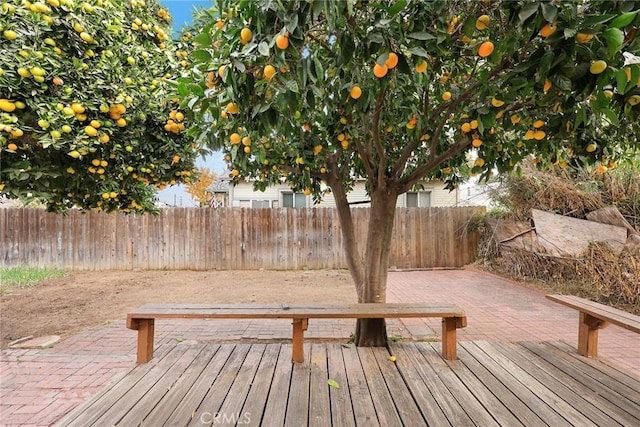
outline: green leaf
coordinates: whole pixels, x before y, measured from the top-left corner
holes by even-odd
[[[209,52],[205,50],[193,50],[195,51],[191,52],[191,57],[201,62],[207,62],[211,60],[212,58]]]
[[[601,110],[601,111],[613,125],[618,126],[619,126],[619,120],[615,112],[608,108],[606,108]]]
[[[286,88],[291,91],[295,93],[297,93],[299,92],[299,88],[297,82],[294,80],[287,80],[285,84]]]
[[[626,73],[624,69],[621,69],[616,72],[617,92],[624,95],[627,84],[627,77]]]
[[[552,82],[558,89],[566,91],[571,91],[572,89],[572,83],[570,78],[562,74],[557,74],[549,78]]]
[[[415,55],[423,57],[428,57],[428,53],[427,52],[424,48],[420,47],[413,47],[409,49],[409,52]]]
[[[583,23],[583,26],[587,27],[596,25],[604,23],[612,19],[618,15],[612,14],[608,14],[606,15],[599,15],[588,17],[587,17]]]
[[[263,56],[269,56],[269,45],[264,42],[260,42],[258,45],[258,53]]]
[[[574,125],[574,128],[578,128],[582,124],[587,124],[587,120],[586,111],[584,107],[580,108],[576,117],[576,121]]]
[[[200,97],[204,96],[204,89],[198,84],[189,84],[189,86],[188,87],[191,93]]]
[[[555,5],[548,3],[543,3],[542,6],[542,14],[545,19],[549,22],[551,23],[555,22],[556,18],[558,14],[558,10]]]
[[[619,51],[623,44],[624,40],[624,33],[620,29],[616,28],[608,28],[602,35],[605,40],[606,40],[608,49],[610,55],[613,55]]]
[[[286,26],[288,32],[289,30],[289,33],[293,34],[298,27],[298,15],[297,13],[293,13],[287,17]]]
[[[523,7],[520,11],[518,15],[519,16],[520,24],[524,23],[529,18],[536,13],[539,7],[539,3],[537,2],[533,2],[535,3],[530,3]]]
[[[430,33],[422,32],[414,32],[408,34],[407,37],[412,39],[421,40],[431,40],[436,39],[436,37]]]
[[[388,14],[392,17],[399,13],[399,12],[407,6],[408,2],[407,0],[398,0],[391,6],[387,9]]]
[[[314,61],[315,71],[319,85],[323,85],[324,83],[324,70],[321,62],[319,58],[315,57],[314,56]]]
[[[207,32],[203,32],[197,36],[193,39],[194,43],[196,46],[205,47],[210,47],[212,43],[211,35]]]
[[[476,18],[475,16],[469,16],[465,22],[463,28],[463,34],[471,38],[476,30],[475,26]]]
[[[245,65],[241,62],[237,60],[234,60],[233,63],[233,67],[239,71],[240,73],[244,73],[246,70],[246,69]],[[226,74],[225,72],[225,78],[226,76],[227,72]]]
[[[328,385],[339,390],[340,386],[336,381],[332,379],[328,379],[327,381]]]
[[[554,52],[550,50],[544,54],[540,61],[540,71],[541,76],[545,77],[548,73],[551,67],[551,65],[555,56]]]
[[[624,13],[613,20],[609,23],[609,28],[620,28],[625,27],[633,22],[637,15],[638,10],[637,11]]]

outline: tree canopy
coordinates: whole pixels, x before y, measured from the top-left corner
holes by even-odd
[[[181,80],[182,93],[189,93],[185,100],[202,120],[200,129],[212,147],[223,148],[237,178],[257,179],[259,186],[286,178],[298,189],[308,188],[318,196],[324,188],[319,183],[335,174],[348,187],[355,176],[366,176],[372,186],[380,173],[396,179],[404,192],[424,177],[443,179],[455,186],[470,149],[478,154],[472,171],[486,175],[511,170],[525,157],[535,155],[541,164],[563,164],[573,158],[608,166],[629,151],[637,149],[640,90],[640,65],[629,63],[625,56],[639,55],[640,37],[635,36],[640,19],[637,2],[543,1],[530,2],[498,1],[464,1],[410,2],[401,0],[392,2],[330,1],[218,1],[218,9],[205,13],[201,34],[195,38],[193,79]]]
[[[179,110],[175,86],[168,83],[182,68],[186,52],[180,51],[170,39],[170,15],[156,0],[115,1],[111,0],[47,0],[35,1],[9,0],[2,2],[0,9],[0,51],[3,59],[0,65],[0,194],[13,198],[32,198],[42,200],[51,211],[62,211],[75,205],[82,208],[142,212],[154,210],[155,189],[190,180],[197,149],[184,128],[184,112]]]
[[[632,1],[479,1],[457,0],[425,1],[218,0],[215,8],[201,13],[191,56],[191,74],[178,79],[178,89],[195,122],[193,135],[225,153],[234,180],[249,179],[260,189],[286,180],[294,189],[319,198],[330,191],[335,199],[350,271],[356,287],[359,302],[384,302],[390,242],[397,198],[426,179],[442,180],[452,189],[468,171],[485,177],[514,170],[523,159],[532,157],[541,166],[597,162],[603,172],[640,147],[640,70],[639,3]],[[368,236],[356,236],[346,195],[356,179],[365,178],[371,201]],[[383,319],[360,319],[356,331],[356,345],[385,345],[386,337]]]

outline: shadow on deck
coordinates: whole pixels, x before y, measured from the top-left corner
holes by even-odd
[[[123,425],[175,426],[182,425],[350,426],[399,425],[507,426],[568,425],[589,426],[640,425],[640,378],[599,361],[578,356],[574,348],[560,342],[501,343],[499,342],[459,342],[459,361],[447,362],[441,356],[439,343],[393,343],[389,348],[397,361],[391,361],[389,349],[345,347],[339,344],[305,344],[306,363],[292,365],[289,344],[183,344],[161,346],[150,363],[137,366],[104,389],[100,394],[63,418],[57,425]]]

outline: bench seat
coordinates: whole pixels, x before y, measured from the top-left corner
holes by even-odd
[[[466,327],[466,315],[460,307],[453,305],[417,303],[363,303],[359,304],[191,304],[151,304],[143,306],[129,313],[127,317],[127,327],[138,331],[138,344],[137,359],[138,363],[145,363],[153,357],[154,319],[188,318],[199,319],[292,319],[293,325],[292,348],[292,359],[295,363],[304,361],[303,344],[304,332],[307,328],[309,318],[423,318],[431,317],[442,318],[442,347],[444,357],[451,360],[457,359],[456,344],[456,329]]]
[[[578,353],[587,357],[597,357],[598,330],[612,324],[616,325],[640,334],[640,317],[624,311],[576,296],[568,295],[553,295],[547,295],[546,298],[553,301],[579,311],[578,344]]]

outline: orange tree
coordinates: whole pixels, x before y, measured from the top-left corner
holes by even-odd
[[[440,179],[455,187],[470,158],[475,160],[471,171],[484,177],[513,170],[524,158],[533,157],[540,164],[564,165],[570,160],[614,165],[620,156],[638,149],[640,97],[640,65],[633,63],[640,50],[640,38],[636,34],[640,19],[637,2],[555,1],[338,1],[218,1],[218,10],[203,11],[201,33],[194,38],[192,77],[179,80],[183,106],[191,108],[202,138],[212,147],[224,150],[235,180],[253,179],[258,190],[286,179],[293,188],[319,198],[329,189],[336,200],[349,267],[360,302],[385,302],[389,246],[397,197],[424,179]],[[371,201],[368,233],[361,242],[355,234],[346,194],[358,176],[365,178]],[[357,322],[356,340],[357,345],[385,345],[386,337],[384,320],[366,319]]]
[[[196,150],[186,133],[183,112],[179,111],[174,87],[168,83],[182,68],[183,54],[170,39],[170,15],[154,0],[111,1],[107,0],[43,0],[35,2],[7,0],[0,7],[0,193],[12,198],[34,198],[45,202],[49,210],[62,211],[73,206],[89,209],[119,210],[141,212],[154,210],[155,189],[190,179]]]

